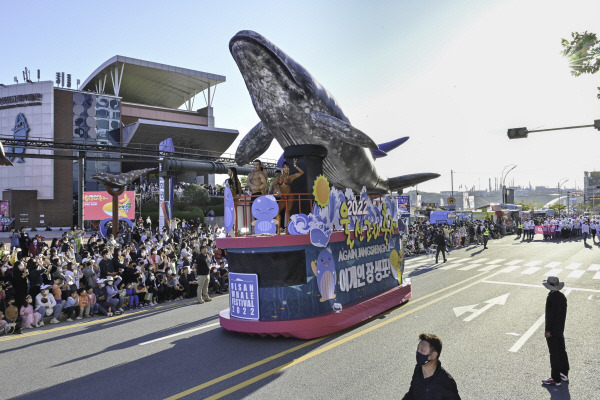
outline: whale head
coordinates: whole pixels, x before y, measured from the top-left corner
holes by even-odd
[[[229,45],[230,51],[244,79],[251,96],[254,106],[262,120],[267,119],[275,114],[281,115],[281,111],[289,115],[290,107],[295,107],[307,114],[315,110],[323,112],[345,121],[347,119],[331,94],[303,67],[270,41],[255,31],[244,30],[237,33],[230,41]]]

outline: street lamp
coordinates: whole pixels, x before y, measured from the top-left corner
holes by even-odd
[[[569,180],[568,178],[565,178],[563,181],[558,183],[558,192],[559,196],[558,201],[559,207],[561,204],[561,186]],[[559,216],[560,214],[560,206],[559,208]]]
[[[518,166],[514,164],[510,164],[506,166],[505,166],[502,173],[502,177],[501,181],[502,187],[502,203],[506,204],[507,200],[507,196],[505,182],[506,177],[508,174],[510,172]],[[511,167],[505,174],[504,172],[505,170],[510,167]]]

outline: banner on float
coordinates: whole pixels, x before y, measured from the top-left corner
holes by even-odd
[[[398,210],[398,215],[402,218],[406,218],[410,216],[410,196],[398,196],[397,198]]]
[[[84,212],[84,220],[103,220],[112,216],[112,196],[106,192],[98,191],[86,191],[84,194],[83,204]],[[118,197],[118,213],[120,218],[135,219],[135,191],[125,191]]]
[[[229,285],[230,310],[230,316],[236,318],[251,320],[259,320],[259,297],[258,274],[239,273],[229,272],[230,286]]]

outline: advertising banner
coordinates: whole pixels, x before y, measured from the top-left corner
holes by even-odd
[[[535,226],[534,228],[535,234],[551,235],[555,234],[556,230],[556,226],[554,225],[550,226]]]
[[[397,197],[398,209],[398,214],[399,214],[401,218],[406,218],[410,216],[410,196],[399,196]]]
[[[229,276],[230,280],[230,315],[232,317],[250,320],[259,320],[259,295],[258,278],[257,274],[239,273],[230,272]]]
[[[83,208],[84,206],[84,220],[103,220],[112,217],[112,197],[107,192],[99,191],[86,191],[84,194]],[[135,218],[135,191],[125,191],[119,196],[118,203],[118,208],[119,218],[126,218],[132,220]]]

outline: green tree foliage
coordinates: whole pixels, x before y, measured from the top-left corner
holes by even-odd
[[[203,187],[199,185],[195,184],[189,184],[184,188],[183,195],[183,201],[190,205],[199,206],[207,205],[210,201],[210,196],[208,191]]]
[[[587,31],[583,33],[573,32],[571,40],[564,39],[560,40],[563,47],[563,55],[569,59],[571,70],[571,74],[577,77],[583,74],[595,74],[600,68],[600,41],[594,33],[588,33]],[[597,96],[600,100],[600,87],[598,87],[599,92]]]
[[[525,211],[529,211],[539,209],[543,208],[542,207],[542,203],[538,201],[534,201],[528,202],[521,201],[516,203],[517,205],[521,205],[523,206],[522,210]]]
[[[555,215],[560,215],[560,211],[565,210],[567,209],[566,205],[562,204],[555,203],[555,204],[550,205],[549,208],[554,210],[555,211]]]

